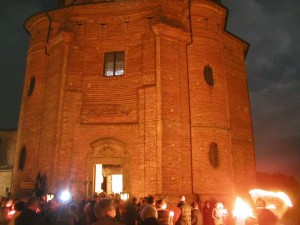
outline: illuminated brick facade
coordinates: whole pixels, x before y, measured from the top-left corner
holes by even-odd
[[[15,162],[13,182],[13,193],[21,193],[27,191],[20,188],[22,182],[33,182],[38,171],[46,171],[48,178],[48,189],[53,191],[69,187],[75,197],[93,193],[93,185],[85,185],[85,181],[93,183],[93,165],[98,164],[122,165],[122,172],[124,176],[124,190],[136,196],[143,196],[149,194],[161,194],[170,198],[180,195],[223,198],[248,189],[255,183],[255,159],[248,91],[244,58],[248,48],[248,44],[229,33],[225,29],[227,10],[216,1],[194,0],[190,1],[148,0],[130,1],[96,1],[85,4],[81,1],[65,1],[66,7],[34,15],[26,21],[25,26],[31,37],[27,60],[27,66],[19,124],[16,159],[20,160],[21,149],[26,149],[26,158],[22,171]],[[105,52],[125,52],[124,76],[103,76]],[[204,73],[205,66],[209,67],[210,71]]]

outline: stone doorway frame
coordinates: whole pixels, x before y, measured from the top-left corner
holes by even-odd
[[[126,144],[123,142],[115,139],[107,138],[98,139],[90,144],[91,148],[91,152],[87,154],[86,161],[86,177],[88,182],[86,191],[87,196],[93,196],[95,189],[95,179],[94,164],[118,164],[122,165],[123,169],[123,192],[130,193],[130,167],[129,158],[126,149]]]

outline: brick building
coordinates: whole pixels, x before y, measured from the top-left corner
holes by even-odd
[[[0,196],[7,196],[7,195],[10,191],[11,186],[12,170],[13,166],[16,147],[17,130],[7,129],[1,129],[0,132]]]
[[[249,189],[255,182],[255,160],[250,109],[244,58],[248,49],[247,43],[226,31],[227,10],[219,1],[205,0],[176,0],[70,1],[60,1],[61,8],[39,13],[26,20],[25,27],[31,37],[27,60],[27,67],[19,123],[16,157],[13,180],[13,193],[23,193],[22,182],[33,183],[38,171],[45,171],[47,175],[47,185],[49,192],[67,188],[76,196],[84,196],[100,190],[113,191],[118,181],[119,190],[137,196],[144,196],[148,194],[159,194],[172,199],[183,193],[190,197],[199,195],[203,198],[226,198]]]

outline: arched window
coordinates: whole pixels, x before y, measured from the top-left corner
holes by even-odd
[[[207,84],[211,86],[215,85],[214,84],[213,70],[212,69],[209,65],[206,65],[204,68],[204,78]]]
[[[24,169],[26,158],[27,153],[26,148],[27,147],[23,146],[20,153],[19,164],[19,169],[22,170]]]
[[[209,158],[210,164],[211,164],[213,168],[217,168],[219,164],[218,159],[218,147],[217,143],[213,142],[212,142],[209,147]]]
[[[28,89],[28,96],[31,96],[33,93],[35,86],[35,76],[32,76],[30,80],[29,86]]]

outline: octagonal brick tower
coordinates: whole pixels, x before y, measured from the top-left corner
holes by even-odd
[[[76,198],[92,195],[97,190],[97,164],[102,168],[100,184],[103,190],[111,192],[112,176],[118,174],[122,175],[122,191],[135,196],[154,194],[166,197],[170,202],[175,202],[178,196],[183,194],[191,199],[199,196],[203,199],[231,200],[234,195],[245,192],[255,184],[255,159],[248,91],[244,58],[248,48],[248,43],[225,31],[227,11],[218,1],[193,0],[189,1],[148,0],[108,1],[65,1],[59,3],[65,7],[32,15],[24,25],[31,38],[27,59],[27,64],[18,131],[16,158],[11,191],[15,195],[28,192],[39,170],[46,173],[48,193],[68,188]]]

